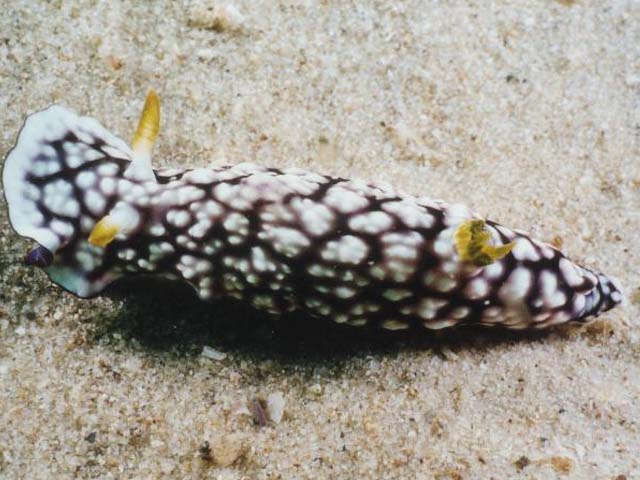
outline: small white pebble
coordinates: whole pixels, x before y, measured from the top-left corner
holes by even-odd
[[[267,398],[266,403],[266,412],[268,416],[274,423],[279,424],[283,418],[285,402],[282,392],[275,392],[270,394]]]
[[[227,356],[225,353],[208,346],[204,345],[202,352],[202,356],[209,359],[216,361],[220,361],[224,360]]]

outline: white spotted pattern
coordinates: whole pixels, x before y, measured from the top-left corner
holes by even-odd
[[[504,284],[499,291],[499,295],[502,301],[508,305],[519,303],[524,303],[525,297],[531,288],[532,282],[532,274],[526,267],[517,267],[509,276]]]
[[[341,186],[335,186],[330,188],[325,197],[324,202],[329,206],[339,212],[345,214],[351,213],[363,209],[369,205],[369,201],[364,197],[356,193]]]
[[[386,213],[379,211],[375,211],[373,212],[365,213],[352,217],[349,221],[349,228],[358,233],[375,234],[379,234],[390,229],[393,224],[392,218]]]
[[[358,237],[350,235],[346,235],[336,240],[330,241],[320,250],[320,256],[324,261],[351,264],[358,264],[364,260],[368,254],[369,250],[366,243]]]

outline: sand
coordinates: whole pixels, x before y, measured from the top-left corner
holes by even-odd
[[[57,102],[94,117],[129,141],[147,89],[157,88],[163,103],[163,126],[155,158],[156,165],[206,165],[250,161],[282,167],[296,166],[336,175],[388,181],[408,192],[465,203],[485,215],[559,245],[572,259],[620,278],[630,301],[585,328],[563,328],[545,335],[515,335],[468,329],[420,339],[339,328],[298,318],[272,320],[236,305],[202,306],[185,288],[130,286],[123,296],[80,301],[52,285],[43,273],[20,265],[20,258],[31,245],[10,230],[4,203],[0,209],[0,474],[5,479],[98,478],[341,479],[640,478],[640,341],[638,316],[640,300],[640,136],[640,3],[628,1],[431,2],[258,2],[235,0],[231,2],[6,2],[0,13],[0,153],[8,152],[26,115]]]

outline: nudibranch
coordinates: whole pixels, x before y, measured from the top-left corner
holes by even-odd
[[[152,169],[151,153],[159,128],[160,109],[157,96],[150,92],[131,147],[93,120],[56,105],[29,116],[4,164],[3,184],[12,226],[19,235],[32,239],[39,245],[25,257],[26,263],[41,267],[55,283],[79,297],[92,297],[123,276],[154,275],[188,282],[202,299],[234,297],[275,315],[295,310],[354,326],[371,325],[393,330],[421,327],[432,329],[471,324],[521,329],[540,329],[570,321],[584,322],[622,302],[621,286],[612,278],[576,264],[552,246],[477,215],[464,206],[401,193],[388,186],[316,174],[296,168],[279,169],[245,163],[207,168]]]

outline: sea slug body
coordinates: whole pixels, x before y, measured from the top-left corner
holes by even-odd
[[[25,260],[43,269],[53,281],[79,297],[94,297],[119,278],[138,275],[156,275],[189,283],[203,300],[231,296],[273,314],[299,310],[343,324],[379,326],[391,330],[421,327],[436,329],[466,324],[498,325],[513,329],[540,329],[569,321],[584,322],[622,302],[621,288],[614,279],[575,264],[554,247],[483,218],[462,206],[399,193],[389,187],[317,174],[298,169],[280,169],[244,163],[210,168],[152,170],[151,151],[158,129],[159,109],[155,95],[150,96],[132,148],[93,120],[56,105],[28,117],[15,146],[4,163],[3,182],[11,223],[16,232],[39,243]]]

